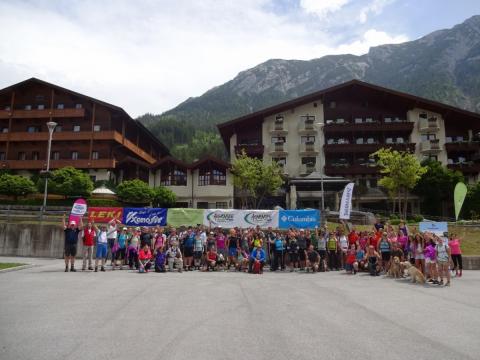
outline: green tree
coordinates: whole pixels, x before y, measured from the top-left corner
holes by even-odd
[[[151,189],[147,183],[143,181],[138,179],[128,180],[124,181],[117,186],[117,195],[123,202],[141,204],[149,203],[152,201],[154,194],[153,189]]]
[[[13,196],[16,202],[19,196],[24,196],[36,192],[35,184],[28,178],[18,175],[4,174],[0,176],[0,194],[5,195]]]
[[[172,146],[172,154],[183,161],[190,163],[207,155],[215,156],[216,158],[226,159],[225,147],[219,135],[215,133],[211,133],[203,131],[197,131],[187,144],[176,144]]]
[[[383,175],[378,184],[387,189],[389,195],[392,199],[393,203],[393,210],[395,213],[395,203],[398,201],[399,212],[405,220],[407,212],[407,203],[408,195],[427,170],[426,168],[422,166],[414,154],[407,152],[401,152],[387,148],[382,148],[369,156],[376,159],[376,163],[380,168],[380,173]]]
[[[461,172],[451,170],[441,164],[439,161],[428,160],[421,163],[426,167],[426,171],[415,187],[413,193],[421,197],[421,206],[422,214],[434,215],[437,216],[446,215],[447,211],[453,216],[453,194],[455,186],[458,182],[463,182],[464,178]]]
[[[461,212],[466,218],[470,218],[476,220],[480,219],[480,182],[468,186],[468,192],[463,206]]]
[[[235,186],[238,190],[242,208],[248,208],[250,206],[254,208],[259,208],[263,200],[266,196],[272,195],[280,188],[284,181],[282,177],[282,169],[276,162],[266,165],[259,159],[248,157],[244,152],[232,163],[232,172]]]
[[[72,167],[64,167],[54,171],[49,175],[48,188],[49,193],[67,196],[89,196],[93,190],[93,183],[90,177],[87,173]],[[42,193],[45,179],[41,178],[37,181],[37,186]]]
[[[163,186],[160,186],[153,189],[152,203],[154,207],[167,208],[172,207],[175,205],[176,201],[176,194],[171,190]]]

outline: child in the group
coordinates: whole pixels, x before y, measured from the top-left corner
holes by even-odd
[[[347,251],[345,263],[345,269],[348,274],[356,274],[358,270],[358,262],[354,268],[354,266],[356,258],[356,253],[355,244],[351,244],[349,249]]]
[[[166,272],[165,265],[166,261],[166,257],[164,252],[164,248],[162,245],[161,247],[157,249],[155,257],[155,272]]]
[[[438,243],[435,248],[438,267],[440,279],[439,285],[443,285],[444,274],[447,280],[445,286],[450,286],[450,277],[449,264],[451,257],[451,249],[448,245],[444,244],[443,240],[440,236],[438,239]],[[451,240],[450,243],[451,246]]]
[[[438,284],[437,277],[437,270],[436,255],[435,244],[433,240],[434,239],[430,239],[427,244],[424,251],[425,259],[425,261],[428,273],[428,278],[430,278],[426,281],[433,283],[434,284]]]
[[[365,251],[362,247],[358,247],[355,258],[354,269],[356,264],[356,271],[364,271],[366,270],[365,259]]]
[[[139,252],[138,256],[139,260],[139,266],[140,264],[139,271],[142,272],[148,272],[151,266],[151,260],[152,256],[151,251],[149,246],[146,242],[143,247]]]

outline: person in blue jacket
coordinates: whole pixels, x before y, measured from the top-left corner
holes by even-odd
[[[252,269],[255,262],[259,262],[260,266],[260,272],[263,272],[263,268],[265,263],[265,251],[263,250],[261,245],[259,244],[252,252],[250,255],[249,264],[249,273],[253,273]]]

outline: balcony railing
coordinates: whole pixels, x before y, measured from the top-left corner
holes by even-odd
[[[371,166],[356,164],[350,164],[346,163],[344,164],[332,164],[325,166],[325,174],[331,176],[359,175],[376,174],[379,172],[379,168],[375,166]]]
[[[52,118],[73,117],[85,117],[85,108],[66,108],[64,109],[52,109],[54,110],[46,109],[38,109],[26,110],[22,109],[6,110],[0,110],[0,119],[9,117],[21,119],[22,118],[47,118],[54,117]]]
[[[419,131],[423,132],[426,131],[432,132],[433,131],[438,131],[440,128],[439,122],[437,118],[435,117],[431,117],[427,119],[423,118],[420,118],[418,124]]]
[[[445,143],[445,147],[447,151],[476,151],[480,150],[480,142],[476,141],[464,141],[462,142],[453,142]]]
[[[315,120],[307,119],[305,120],[301,120],[299,124],[299,131],[302,132],[316,132],[317,130],[314,124]]]
[[[270,153],[285,153],[287,152],[286,147],[286,143],[278,142],[277,143],[271,144],[270,149]]]
[[[480,173],[480,164],[478,163],[474,163],[473,161],[469,161],[467,162],[452,164],[447,164],[448,168],[452,170],[456,170],[460,171],[465,174],[476,174]]]
[[[327,123],[323,128],[324,133],[337,133],[357,131],[382,132],[411,132],[413,129],[415,123],[407,121],[391,122],[385,122],[375,121],[373,122],[367,122],[357,123],[353,122],[335,123]]]
[[[371,144],[367,143],[362,144],[324,144],[324,151],[330,153],[360,152],[371,153],[376,151],[382,148],[391,148],[395,150],[404,151],[415,152],[415,143],[392,143],[394,144],[377,143]]]
[[[76,168],[86,169],[90,168],[94,169],[115,168],[115,159],[102,159],[92,160],[86,159],[70,160],[64,159],[66,160],[50,160],[50,167],[54,169],[68,166],[72,166]],[[6,160],[4,161],[0,161],[0,169],[4,169],[19,170],[23,169],[34,170],[40,170],[46,168],[46,160]]]
[[[311,154],[320,152],[319,151],[318,146],[313,142],[306,142],[308,143],[304,143],[300,144],[300,153],[311,153]]]
[[[422,140],[420,148],[421,152],[437,152],[441,151],[441,149],[438,138],[433,140],[429,140],[423,141]]]
[[[263,156],[264,150],[264,146],[260,144],[240,144],[235,146],[235,153],[238,155],[242,153],[242,149],[246,154],[247,155],[251,157],[259,156]]]
[[[285,125],[284,121],[280,121],[276,120],[271,126],[270,128],[270,132],[287,132],[287,129]]]

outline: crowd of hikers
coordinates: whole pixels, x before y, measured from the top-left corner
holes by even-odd
[[[108,223],[98,225],[89,220],[85,227],[81,219],[78,224],[72,220],[68,225],[63,217],[63,225],[65,232],[65,272],[76,271],[74,264],[79,238],[83,243],[83,259],[82,270],[104,271],[109,258],[111,270],[127,268],[142,272],[191,271],[223,271],[234,270],[261,274],[266,264],[271,271],[295,271],[316,272],[345,270],[349,274],[366,272],[373,276],[388,273],[394,257],[401,262],[408,261],[420,271],[430,283],[450,286],[451,270],[458,277],[462,276],[462,258],[459,238],[454,234],[436,235],[432,233],[419,233],[416,228],[409,229],[403,221],[396,227],[388,223],[376,222],[369,231],[357,231],[355,226],[344,222],[331,231],[326,227],[311,229],[290,229],[286,231],[269,229],[263,230],[259,227],[246,229],[236,228],[226,229],[201,225],[177,228],[156,226],[150,227],[125,227],[115,218]],[[96,257],[93,263],[94,248]]]

